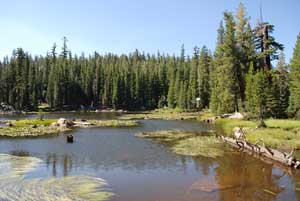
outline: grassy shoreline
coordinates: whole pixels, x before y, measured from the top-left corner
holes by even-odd
[[[289,150],[293,148],[300,148],[300,121],[287,119],[286,120],[280,119],[269,119],[265,121],[267,128],[257,128],[258,122],[246,120],[224,119],[217,119],[216,124],[217,128],[220,134],[227,136],[232,135],[232,131],[234,127],[239,127],[243,128],[246,138],[249,142],[254,143],[258,141],[258,140],[262,140],[266,146],[283,150]]]
[[[216,119],[215,124],[218,134],[228,136],[232,135],[232,130],[236,127],[242,127],[247,139],[252,143],[262,140],[266,146],[283,150],[290,150],[294,148],[300,148],[300,121],[291,119],[269,119],[265,120],[267,128],[257,128],[258,122],[251,120],[227,119],[229,118],[220,119]],[[211,113],[206,111],[196,112],[184,112],[174,109],[156,109],[158,110],[151,111],[147,113],[133,114],[124,115],[122,119],[155,119],[178,120],[188,120],[195,119],[200,122],[207,119],[216,117]]]
[[[80,128],[101,127],[129,127],[138,125],[138,121],[128,120],[88,120],[84,123],[88,123],[90,125],[85,125],[83,126],[74,124],[74,126],[68,127],[54,125],[57,121],[57,119],[51,119],[39,120],[33,119],[35,120],[18,120],[4,121],[11,125],[4,126],[0,126],[0,136],[9,137],[34,137],[48,135],[56,135],[62,132],[70,131],[73,129],[80,127]]]
[[[156,109],[156,110],[140,112],[136,113],[130,113],[122,115],[119,119],[127,120],[144,119],[153,119],[176,120],[192,120],[192,119],[196,120],[199,116],[202,113],[200,112],[187,112],[176,109]]]

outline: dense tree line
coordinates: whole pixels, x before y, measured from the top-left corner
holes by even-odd
[[[118,109],[151,109],[163,107],[176,108],[191,110],[209,108],[217,114],[238,111],[247,112],[262,117],[271,117],[280,118],[290,116],[300,116],[300,35],[298,36],[293,56],[289,65],[286,64],[282,45],[276,41],[272,35],[275,26],[261,20],[253,29],[250,25],[250,19],[246,14],[244,6],[240,4],[236,13],[225,12],[219,27],[215,51],[211,53],[206,47],[195,47],[191,56],[186,55],[183,45],[179,56],[172,56],[158,53],[154,55],[146,54],[137,50],[131,54],[125,55],[106,54],[102,56],[96,52],[92,55],[73,55],[67,46],[67,39],[63,38],[62,50],[58,50],[55,43],[47,56],[32,56],[20,48],[14,51],[10,58],[5,57],[0,64],[0,101],[5,102],[21,110],[35,110],[40,103],[47,102],[52,109],[63,109],[67,106],[91,106],[97,108],[106,107]],[[276,67],[272,67],[272,60],[279,60]]]

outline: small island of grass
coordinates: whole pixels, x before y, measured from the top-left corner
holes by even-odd
[[[183,131],[173,130],[163,131],[148,132],[140,133],[135,136],[143,138],[149,138],[157,142],[165,143],[165,144],[169,145],[172,151],[178,154],[190,156],[201,156],[213,158],[219,157],[223,155],[224,151],[224,145],[219,139],[214,136],[210,135],[206,135],[205,133],[199,133]]]
[[[45,135],[54,135],[80,127],[80,128],[93,127],[127,127],[139,125],[137,121],[129,120],[76,120],[72,121],[63,119],[60,119],[51,119],[39,120],[35,119],[31,120],[28,119],[24,120],[17,120],[7,121],[5,126],[0,127],[0,136],[15,137],[33,137]]]

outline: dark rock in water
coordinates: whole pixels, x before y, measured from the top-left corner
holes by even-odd
[[[86,122],[88,120],[84,119],[81,119],[82,122]]]
[[[73,143],[74,139],[73,135],[68,135],[67,138],[67,143]]]
[[[30,127],[34,128],[37,128],[37,125],[35,124]]]

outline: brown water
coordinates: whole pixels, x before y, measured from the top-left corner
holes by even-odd
[[[102,178],[107,181],[109,190],[115,194],[110,200],[115,201],[201,201],[212,200],[235,201],[260,200],[264,201],[275,200],[300,200],[300,176],[292,171],[290,175],[273,166],[248,155],[230,150],[226,151],[225,156],[220,158],[214,159],[202,157],[190,157],[182,156],[172,153],[168,147],[148,139],[136,138],[134,134],[144,131],[175,129],[194,131],[205,131],[212,128],[198,122],[191,121],[142,120],[140,126],[133,128],[102,128],[80,129],[72,131],[76,141],[72,144],[66,144],[64,134],[58,136],[48,137],[14,139],[10,138],[0,138],[0,153],[32,156],[42,160],[38,167],[27,173],[23,181],[35,178],[46,178],[85,175]],[[56,118],[61,117],[91,119],[110,119],[115,118],[116,114],[71,113],[73,114],[49,114],[45,118]],[[29,115],[15,118],[36,118],[36,115]]]

